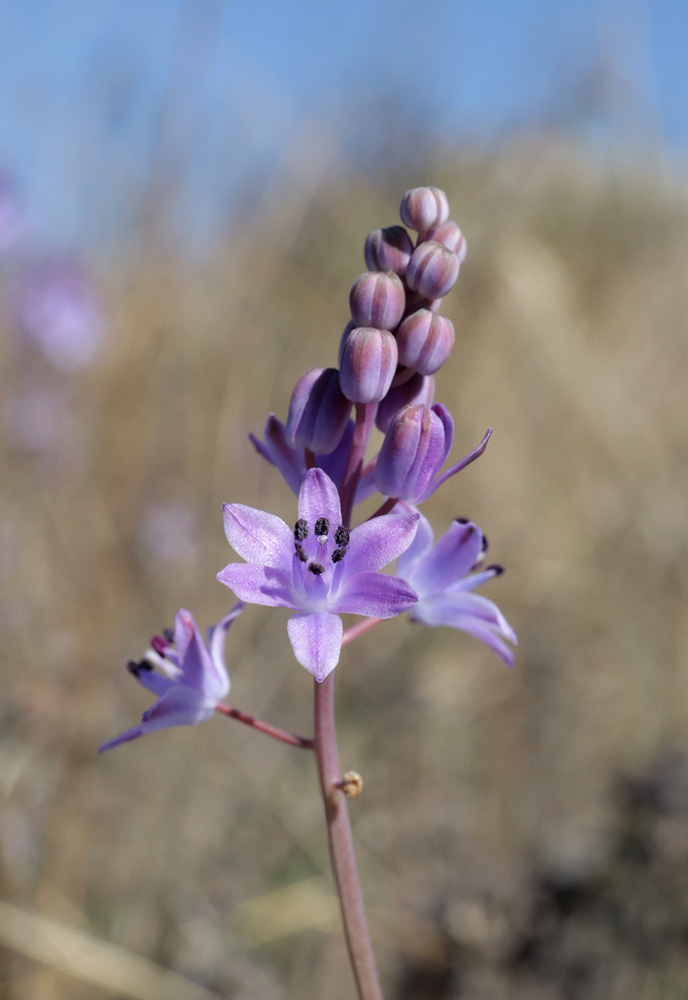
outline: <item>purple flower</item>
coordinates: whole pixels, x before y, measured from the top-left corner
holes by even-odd
[[[15,310],[18,327],[25,337],[36,345],[53,365],[63,370],[75,370],[89,366],[95,361],[102,348],[105,337],[105,323],[100,302],[89,279],[79,266],[68,260],[46,260],[31,267],[22,277],[16,295]]]
[[[182,608],[177,614],[173,636],[155,637],[142,662],[128,664],[131,672],[143,686],[158,696],[158,700],[144,713],[140,724],[127,730],[100,746],[101,752],[156,730],[181,725],[193,725],[206,720],[214,713],[219,701],[225,697],[231,686],[224,660],[224,645],[227,632],[232,623],[243,609],[243,604],[238,603],[231,612],[210,630],[207,648],[191,614]],[[156,665],[163,673],[153,670]]]
[[[231,588],[240,600],[256,604],[293,608],[297,613],[288,620],[288,633],[297,660],[321,682],[338,663],[343,631],[342,612],[378,618],[392,618],[416,604],[417,595],[405,581],[377,572],[407,549],[415,534],[419,516],[414,512],[381,516],[368,521],[350,531],[342,522],[340,500],[335,484],[320,468],[307,471],[299,492],[298,519],[293,529],[275,515],[239,504],[224,504],[225,533],[230,544],[246,563],[231,563],[218,574],[218,580]]]
[[[430,626],[445,625],[471,633],[483,641],[510,667],[513,663],[513,652],[503,640],[518,644],[516,635],[496,605],[485,597],[470,592],[504,571],[500,566],[489,566],[484,571],[473,572],[485,551],[486,543],[480,528],[471,521],[455,520],[445,534],[433,545],[433,531],[427,519],[421,514],[418,529],[413,542],[398,561],[396,572],[415,589],[420,598],[410,613],[411,620]]]

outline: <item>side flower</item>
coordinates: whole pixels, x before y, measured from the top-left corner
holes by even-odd
[[[177,613],[173,635],[155,636],[151,647],[140,662],[130,662],[128,666],[130,671],[143,686],[158,696],[158,700],[144,714],[140,724],[127,730],[100,746],[101,752],[156,730],[175,726],[197,724],[212,716],[218,704],[227,694],[231,686],[224,659],[224,646],[228,629],[243,609],[243,604],[238,603],[231,612],[210,630],[207,648],[191,614],[183,608]]]
[[[471,521],[455,520],[445,534],[434,544],[433,530],[425,517],[421,514],[415,540],[398,561],[396,572],[415,589],[419,597],[417,604],[410,611],[411,620],[430,626],[444,625],[468,632],[480,639],[502,659],[507,666],[513,666],[514,654],[504,640],[517,645],[517,636],[495,603],[483,596],[470,592],[503,572],[502,567],[494,565],[480,571],[474,572],[486,549],[486,541],[480,528]]]
[[[218,574],[218,580],[230,587],[241,601],[263,605],[287,607],[297,611],[288,621],[288,633],[296,659],[321,682],[338,664],[343,633],[342,612],[378,618],[392,618],[415,605],[418,596],[409,584],[398,578],[377,572],[406,550],[414,538],[419,515],[414,512],[376,517],[351,530],[342,524],[340,500],[335,483],[319,468],[307,470],[299,492],[298,518],[293,529],[275,515],[239,504],[224,504],[225,533],[230,544],[246,563],[231,563]]]

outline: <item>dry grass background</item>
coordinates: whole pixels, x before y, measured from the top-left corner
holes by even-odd
[[[688,798],[681,754],[688,738],[686,589],[688,213],[685,182],[665,167],[593,162],[554,139],[529,137],[499,149],[435,163],[427,175],[397,178],[380,191],[361,176],[327,180],[336,149],[314,136],[295,145],[279,181],[246,208],[245,223],[200,266],[173,256],[148,239],[103,270],[112,336],[103,364],[59,382],[73,416],[70,432],[47,457],[18,452],[2,439],[2,641],[0,994],[10,1000],[347,999],[353,995],[332,889],[313,760],[222,718],[192,730],[165,731],[98,758],[97,743],[137,720],[149,700],[123,668],[184,605],[206,626],[219,618],[233,598],[213,577],[231,556],[222,533],[220,501],[240,501],[293,517],[294,498],[246,441],[272,408],[283,417],[294,380],[310,364],[334,364],[351,282],[363,268],[362,244],[368,230],[396,222],[399,196],[412,183],[440,183],[468,240],[470,254],[445,308],[457,327],[457,349],[438,379],[438,397],[453,411],[461,454],[495,427],[486,455],[427,504],[439,531],[452,516],[468,514],[484,527],[507,574],[489,589],[521,637],[512,673],[470,636],[390,621],[345,651],[338,672],[341,760],[365,775],[365,794],[351,805],[361,871],[387,997],[399,998],[672,1000],[688,996]],[[292,660],[281,612],[250,607],[232,630],[228,649],[233,703],[296,731],[310,733],[311,678]],[[150,504],[187,504],[197,519],[196,545],[176,560],[157,559],[141,545],[140,524]],[[3,333],[0,380],[4,396],[20,381],[58,379],[27,356]]]

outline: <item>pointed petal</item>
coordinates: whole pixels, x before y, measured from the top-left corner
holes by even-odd
[[[302,450],[291,448],[287,442],[285,428],[273,413],[269,417],[264,428],[265,444],[265,449],[292,491],[297,495],[306,470],[304,454]]]
[[[217,579],[229,587],[241,601],[269,606],[294,607],[290,579],[280,570],[267,567],[236,563],[230,563],[217,575]]]
[[[492,428],[489,427],[481,442],[475,449],[437,478],[428,488],[418,502],[423,502],[429,498],[443,483],[473,462],[483,453],[492,434]]]
[[[412,620],[431,626],[443,625],[465,631],[479,638],[501,658],[507,666],[513,666],[514,654],[502,639],[504,638],[516,643],[516,634],[493,602],[476,595],[462,593],[454,595],[454,599],[450,601],[450,596],[429,600],[420,601],[411,613]],[[479,607],[466,601],[467,598],[486,602]]]
[[[137,665],[137,667],[130,666],[129,671],[143,687],[150,691],[157,696],[162,696],[174,682],[169,678],[162,675],[150,667],[145,664],[143,666]]]
[[[191,614],[182,608],[177,614],[175,621],[175,639],[181,672],[181,686],[190,688],[205,698],[218,700],[226,695],[229,688],[229,678],[223,664],[220,671],[213,661]]]
[[[296,659],[320,682],[333,670],[339,660],[343,630],[343,624],[338,615],[327,612],[303,613],[292,616],[288,622],[288,633]]]
[[[99,746],[98,751],[102,753],[115,747],[121,744],[135,739],[143,735],[143,730],[141,724],[126,730],[109,740]]]
[[[224,652],[227,633],[233,622],[243,610],[245,606],[242,602],[238,602],[233,609],[214,626],[209,629],[209,638],[208,645],[210,656],[218,677],[226,684],[226,688],[219,698],[223,698],[230,689],[230,679],[227,671]]]
[[[454,436],[454,423],[449,410],[442,404],[438,403],[432,406],[432,409],[441,421],[444,428],[444,452],[442,461],[439,467],[443,465],[449,455],[452,447]]]
[[[223,513],[225,533],[229,543],[247,563],[284,569],[290,567],[294,550],[294,538],[292,530],[278,517],[267,512],[240,504],[223,504]]]
[[[456,583],[468,574],[480,556],[482,544],[482,533],[479,527],[472,522],[462,523],[455,520],[446,532],[413,568],[410,581],[421,595],[439,593]]]
[[[411,544],[399,558],[396,571],[397,575],[405,579],[409,579],[413,566],[431,549],[434,539],[433,530],[427,518],[419,512],[419,519],[416,534]]]
[[[356,527],[350,534],[350,540],[346,556],[342,563],[347,576],[380,569],[394,560],[410,546],[415,536],[420,516],[414,513],[406,514],[389,514],[373,518]]]
[[[185,685],[175,685],[149,709],[144,713],[141,724],[141,729],[144,734],[161,729],[182,725],[193,725],[201,722],[212,716],[214,712],[219,699],[209,698],[205,696],[200,692]]]
[[[330,605],[332,610],[341,613],[349,613],[384,619],[393,617],[407,610],[417,603],[418,596],[409,584],[399,578],[375,572],[363,572],[348,578]]]
[[[336,486],[328,476],[320,468],[314,468],[307,471],[300,490],[298,507],[299,517],[304,519],[312,526],[319,517],[326,517],[334,528],[341,523],[341,508],[339,495]]]

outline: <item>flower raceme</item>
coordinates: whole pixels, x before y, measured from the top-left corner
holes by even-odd
[[[342,612],[377,618],[391,618],[411,608],[417,601],[416,591],[404,580],[378,572],[407,549],[415,536],[419,515],[415,512],[385,515],[369,520],[351,530],[342,524],[341,502],[335,484],[320,468],[307,470],[299,493],[298,518],[293,529],[277,516],[239,504],[224,505],[225,533],[230,544],[246,563],[231,563],[218,574],[218,580],[230,587],[241,601],[263,605],[287,607],[297,612],[288,621],[288,633],[296,659],[321,682],[338,664],[343,634]]]
[[[239,603],[217,625],[211,628],[207,648],[191,614],[183,608],[177,613],[173,635],[154,637],[151,647],[140,662],[130,662],[129,669],[142,686],[158,696],[158,700],[143,715],[141,723],[125,731],[102,745],[99,751],[104,751],[153,731],[174,726],[197,724],[209,718],[230,689],[230,682],[224,659],[224,646],[228,629],[243,609],[243,604]]]
[[[504,640],[517,644],[516,635],[496,605],[491,600],[470,592],[504,572],[502,567],[493,565],[474,573],[486,549],[486,540],[481,530],[475,523],[461,519],[455,520],[445,534],[433,544],[434,536],[429,521],[421,513],[416,535],[412,543],[398,561],[396,572],[415,589],[419,597],[417,604],[410,611],[410,617],[413,621],[430,626],[444,625],[468,632],[480,639],[510,667],[513,663],[513,653]]]

